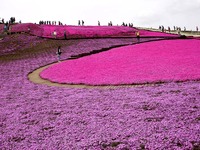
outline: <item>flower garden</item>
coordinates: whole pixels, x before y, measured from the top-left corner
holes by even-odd
[[[145,150],[164,149],[168,150],[175,149],[187,149],[196,150],[200,149],[200,86],[199,79],[200,63],[199,59],[200,51],[200,43],[199,39],[191,38],[179,39],[178,35],[171,35],[159,32],[141,31],[141,37],[139,45],[134,33],[136,28],[127,29],[121,27],[120,32],[116,31],[117,27],[111,31],[104,26],[102,30],[98,28],[98,37],[102,31],[101,38],[96,38],[97,34],[86,34],[86,30],[81,31],[81,27],[68,32],[72,36],[67,40],[60,40],[43,37],[55,29],[46,30],[40,26],[32,25],[37,29],[31,29],[31,34],[26,33],[7,35],[0,41],[0,74],[1,78],[0,83],[0,149],[50,149],[105,150]],[[38,84],[31,82],[28,78],[28,74],[39,68],[51,64],[53,65],[40,73],[40,76],[56,82],[71,84],[78,84],[99,85],[82,88],[48,86],[44,84]],[[57,59],[55,54],[59,45],[62,47],[62,63],[56,63]],[[12,27],[13,31],[25,32],[27,26],[24,24]],[[64,30],[60,28],[60,32],[67,29],[67,25]],[[103,30],[109,30],[106,35]],[[40,36],[36,35],[40,30]]]
[[[180,81],[191,80],[195,80],[200,78],[200,63],[199,59],[200,55],[199,49],[200,45],[199,40],[161,40],[163,41],[152,42],[122,47],[113,49],[109,51],[98,54],[85,57],[78,59],[66,61],[52,66],[48,68],[41,73],[41,77],[52,81],[53,82],[73,84],[103,85],[111,85],[134,84],[156,83],[159,82]]]
[[[30,32],[30,34],[41,37],[50,38],[55,38],[52,34],[55,30],[56,32],[56,39],[64,39],[64,31],[66,31],[66,34],[68,39],[97,38],[117,37],[135,37],[135,33],[136,31],[140,31],[141,38],[142,37],[152,37],[150,36],[157,37],[177,37],[177,35],[175,34],[171,34],[159,32],[154,32],[146,30],[138,30],[137,28],[133,28],[121,26],[68,26],[48,25],[40,25],[29,23],[23,23],[25,24],[21,24],[11,25],[11,31],[12,33],[21,32]]]

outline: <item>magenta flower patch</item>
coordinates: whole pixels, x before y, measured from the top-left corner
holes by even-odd
[[[179,37],[177,36],[179,35],[160,32],[151,31],[138,29],[136,28],[120,26],[71,26],[67,25],[63,26],[53,25],[40,25],[29,23],[22,23],[24,24],[19,24],[11,25],[11,29],[10,32],[15,33],[23,32],[27,32],[33,35],[39,36],[41,37],[50,38],[63,39],[65,38],[64,33],[66,33],[66,38],[68,39],[81,38],[96,38],[115,37],[136,37],[135,33],[138,31],[140,32],[140,36],[143,37]],[[0,26],[2,29],[4,28]]]
[[[40,75],[42,78],[47,79],[53,82],[72,84],[106,85],[136,84],[150,83],[163,82],[176,81],[195,80],[200,78],[200,40],[166,40],[164,41],[159,41],[140,44],[111,49],[110,51],[104,52],[97,54],[73,60],[68,60],[58,64],[52,66],[43,71]]]
[[[66,59],[72,56],[90,52],[119,45],[131,44],[138,41],[136,39],[126,38],[118,38],[67,40],[50,40],[40,38],[26,34],[16,34],[7,36],[0,41],[0,69],[0,139],[0,150],[7,150],[11,149],[18,150],[26,149],[27,150],[55,150],[132,150],[138,149],[157,150],[196,150],[200,149],[200,85],[200,81],[194,81],[179,83],[171,83],[154,86],[130,86],[114,88],[74,88],[52,87],[33,83],[28,80],[27,75],[34,70],[57,60],[55,53],[57,50],[56,44],[63,42],[61,60]],[[193,45],[188,53],[182,53],[191,57],[189,52],[193,52],[195,44]],[[141,42],[154,40],[150,38],[141,38]],[[184,42],[184,49],[188,47],[188,42]],[[141,51],[138,59],[145,56]],[[110,55],[105,56],[113,60]],[[48,46],[50,41],[53,47]],[[142,45],[147,47],[147,43]],[[118,50],[113,48],[113,52]],[[194,58],[199,56],[194,54]],[[88,66],[85,63],[84,67]],[[195,63],[194,60],[191,64]]]
[[[65,30],[68,38],[82,38],[103,37],[135,37],[135,34],[138,30],[140,33],[141,37],[145,36],[164,37],[177,37],[177,35],[173,34],[164,33],[145,30],[141,30],[134,28],[127,27],[121,26],[52,26],[44,25],[42,26],[43,30],[43,36],[46,37],[51,37],[52,34],[55,30],[57,33],[57,38],[63,38],[63,34]]]

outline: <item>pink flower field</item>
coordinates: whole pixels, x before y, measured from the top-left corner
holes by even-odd
[[[65,28],[65,26],[54,26],[44,29],[43,25],[31,24],[21,24],[17,25],[13,25],[12,34],[2,34],[0,45],[0,150],[200,150],[200,91],[199,68],[199,40],[192,38],[185,37],[185,41],[180,37],[170,37],[164,33],[157,32],[143,31],[147,36],[141,36],[140,43],[138,43],[137,38],[119,33],[119,37],[102,38],[87,38],[86,30],[81,30],[92,27],[74,27],[66,26],[71,28],[69,39],[63,40],[60,36],[57,40],[50,37],[49,33],[55,29],[60,28],[61,34]],[[106,84],[112,85],[125,84],[141,84],[136,86],[129,85],[123,86],[51,86],[48,84],[39,84],[31,81],[29,75],[37,69],[49,64],[56,64],[43,71],[40,76],[48,77],[54,82],[76,84],[80,83],[85,84],[99,85]],[[58,64],[56,54],[58,46],[61,46],[62,53],[61,60]],[[111,36],[113,32],[118,32],[114,26],[112,32],[108,26],[105,35]],[[143,84],[147,82],[167,82],[162,84]],[[103,32],[103,28],[98,27],[98,33]],[[123,28],[125,30],[137,30],[133,28]],[[28,34],[28,27],[32,28]],[[184,82],[172,82],[174,81],[186,81]],[[162,37],[156,35],[163,34]],[[48,35],[48,39],[43,36]]]
[[[55,30],[57,34],[56,39],[64,39],[64,32],[66,32],[67,39],[87,38],[96,38],[115,37],[135,37],[136,30],[137,31],[139,31],[141,37],[152,37],[150,36],[157,37],[179,37],[177,36],[179,35],[160,32],[151,31],[138,29],[133,27],[115,26],[84,26],[58,25],[41,25],[29,23],[25,23],[23,24],[19,24],[11,25],[11,32],[14,33],[25,32],[29,32],[28,29],[30,29],[30,34],[45,38],[56,38],[53,36],[52,35]]]
[[[169,37],[177,37],[177,35],[173,34],[164,33],[160,32],[156,32],[145,30],[140,30],[136,28],[127,27],[121,26],[57,26],[47,25],[43,25],[42,28],[44,29],[43,36],[46,37],[50,38],[52,37],[51,34],[53,31],[57,31],[57,38],[63,38],[63,34],[65,30],[68,37],[69,38],[86,38],[111,37],[135,37],[135,33],[136,31],[140,31],[140,35],[143,36],[147,36],[164,37],[168,36]]]
[[[196,80],[200,79],[200,41],[194,39],[192,40],[163,40],[159,41],[133,45],[116,48],[112,49],[109,51],[85,57],[79,59],[63,61],[62,63],[55,64],[43,71],[40,75],[42,78],[47,79],[53,82],[72,84],[104,85],[112,85],[135,84],[151,83],[164,82],[177,81]]]

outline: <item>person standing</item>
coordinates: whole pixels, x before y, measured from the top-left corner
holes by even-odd
[[[168,25],[168,32],[171,32],[171,29]]]
[[[4,24],[4,31],[7,35],[8,29],[8,23]]]
[[[59,62],[60,62],[61,54],[62,54],[61,50],[61,46],[58,46],[58,49],[56,53],[58,61]]]
[[[8,31],[11,36],[12,32],[12,26],[10,24],[9,29],[9,31]]]
[[[140,42],[140,34],[138,30],[136,33],[136,35],[138,43]]]
[[[64,39],[66,40],[67,39],[66,35],[66,31],[64,31]]]
[[[179,26],[178,31],[178,35],[181,35],[181,28]]]
[[[56,40],[57,37],[57,33],[56,30],[55,31],[54,29],[53,36]]]
[[[28,32],[30,35],[30,27],[28,27]]]

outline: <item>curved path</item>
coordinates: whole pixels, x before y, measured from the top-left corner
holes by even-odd
[[[120,48],[114,49],[111,51],[87,57],[82,59],[68,60],[61,63],[57,63],[53,64],[37,69],[33,73],[29,74],[29,79],[35,83],[39,83],[54,86],[77,87],[81,88],[88,87],[110,87],[151,85],[157,83],[164,83],[174,81],[180,82],[184,81],[193,80],[198,80],[200,76],[199,77],[200,67],[199,69],[200,62],[198,56],[200,55],[199,50],[199,41],[195,40],[181,40],[171,41],[167,40],[162,42],[154,42],[149,44],[145,44],[141,47],[140,45],[136,46],[128,46]],[[91,74],[95,77],[91,82]],[[84,65],[85,64],[89,64],[89,67]],[[126,56],[124,52],[128,51]],[[105,65],[102,65],[102,62],[105,62]],[[122,74],[125,70],[126,74]],[[140,54],[142,50],[143,54]],[[72,70],[69,68],[74,68]],[[115,75],[113,78],[113,73]],[[130,56],[130,60],[128,59]]]

